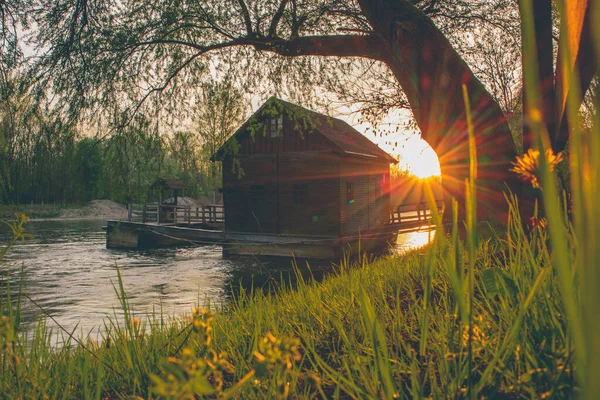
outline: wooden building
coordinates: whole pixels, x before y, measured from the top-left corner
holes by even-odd
[[[184,183],[180,179],[174,178],[160,177],[155,182],[150,188],[150,192],[152,193],[152,197],[156,197],[155,195],[158,191],[158,200],[159,204],[170,204],[177,205],[178,198],[184,195],[184,192],[186,188]]]
[[[176,220],[176,207],[178,204],[178,199],[184,195],[186,187],[182,181],[176,178],[160,177],[150,188],[151,197],[157,198],[158,196],[157,209],[158,215],[157,220],[163,223],[174,223]]]
[[[334,237],[357,237],[364,233],[373,232],[389,224],[390,213],[389,178],[389,165],[397,161],[345,122],[301,107],[273,97],[248,119],[212,157],[212,161],[222,161],[225,217],[225,231],[265,234]]]

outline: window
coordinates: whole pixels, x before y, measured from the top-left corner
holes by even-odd
[[[304,204],[307,202],[308,198],[308,184],[294,184],[293,187],[293,202],[297,204]]]
[[[250,192],[251,202],[253,205],[257,205],[261,204],[264,200],[265,190],[263,185],[251,185],[250,188]]]
[[[354,184],[350,182],[346,182],[346,193],[348,205],[354,203],[355,199],[354,194]]]
[[[282,137],[283,135],[283,117],[284,116],[280,115],[276,117],[271,117],[270,122],[270,134],[271,138],[275,138]]]

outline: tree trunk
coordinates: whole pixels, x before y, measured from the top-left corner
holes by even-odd
[[[442,175],[445,201],[448,206],[452,197],[458,200],[461,217],[464,217],[465,195],[465,181],[469,176],[470,157],[466,113],[461,86],[466,85],[469,96],[477,153],[477,208],[479,217],[502,222],[506,221],[507,205],[503,193],[507,187],[517,190],[520,186],[515,176],[509,170],[516,153],[514,142],[507,122],[499,106],[445,37],[427,16],[407,1],[373,0],[359,0],[362,9],[377,34],[384,38],[391,50],[387,63],[404,89],[423,138],[432,146],[439,158]]]
[[[525,83],[532,79],[537,79],[538,92],[535,99],[538,104],[536,105],[541,111],[543,120],[546,124],[548,131],[553,137],[555,129],[555,118],[554,65],[553,63],[554,57],[552,31],[552,0],[533,0],[532,4],[534,17],[535,51],[527,53],[524,45],[523,66],[523,81]],[[523,104],[523,148],[524,152],[533,147],[533,136],[528,119],[530,112],[527,92],[525,90]],[[537,65],[537,71],[529,71],[524,65]],[[529,76],[528,72],[535,72],[535,76]]]
[[[556,130],[551,132],[552,145],[555,152],[563,151],[566,147],[568,138],[569,126],[566,109],[571,97],[575,95],[570,89],[566,74],[565,67],[575,71],[580,81],[579,93],[575,101],[580,102],[587,91],[593,78],[599,71],[598,57],[597,50],[594,44],[594,31],[592,11],[593,5],[586,0],[565,3],[565,12],[561,23],[567,28],[562,31],[557,60],[555,81],[556,93],[556,109],[553,114]],[[570,55],[570,65],[564,65],[561,60],[567,48]]]

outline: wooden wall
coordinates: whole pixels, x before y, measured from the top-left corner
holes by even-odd
[[[339,156],[331,152],[289,152],[291,153],[243,155],[237,157],[244,174],[241,178],[232,172],[231,160],[224,160],[223,165],[225,219],[225,230],[230,231],[265,233],[305,234],[334,236],[339,234],[339,192],[331,189],[339,186]]]
[[[239,180],[236,172],[232,171],[232,165],[230,160],[223,161],[223,169],[225,221],[225,227],[226,231],[258,232],[271,233],[276,231],[277,227],[277,173],[276,156],[272,154],[261,154],[252,156],[238,157],[245,175]]]
[[[367,159],[356,157],[344,157],[341,163],[341,173],[339,189],[340,195],[340,218],[342,235],[353,235],[373,227],[384,225],[389,222],[389,165],[385,161],[374,162]],[[349,203],[347,195],[348,183],[352,184],[354,189],[354,201]]]
[[[330,152],[306,152],[302,153],[285,153],[279,154],[280,166],[280,232],[292,234],[330,235],[338,236],[340,230],[339,223],[339,193],[333,189],[339,186],[339,176],[340,156]]]
[[[284,115],[282,137],[271,137],[269,118],[263,120],[264,128],[259,128],[253,137],[248,135],[240,142],[240,153],[236,156],[244,175],[241,179],[232,170],[232,159],[223,160],[224,203],[225,209],[225,230],[230,231],[261,233],[322,235],[327,236],[352,235],[371,227],[385,225],[389,220],[389,165],[387,161],[368,157],[340,155],[334,152],[337,148],[318,132],[302,134],[293,129],[292,122]],[[348,203],[346,190],[348,181],[354,185],[355,202]]]

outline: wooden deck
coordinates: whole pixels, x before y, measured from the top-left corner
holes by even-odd
[[[428,202],[418,202],[420,203],[403,204],[393,207],[390,217],[390,224],[399,225],[404,225],[409,226],[413,224],[419,225],[419,222],[429,222],[432,218],[432,214]],[[440,211],[443,206],[443,201],[436,201],[436,206]]]
[[[242,232],[226,232],[222,229],[224,216],[222,205],[207,205],[198,207],[165,205],[130,206],[127,221],[107,220],[107,248],[134,248],[138,249],[185,245],[220,244],[226,254],[260,255],[326,259],[340,258],[345,254],[355,254],[359,251],[371,253],[381,251],[388,247],[398,233],[429,229],[431,225],[431,214],[425,203],[396,206],[390,216],[389,224],[374,228],[355,236],[332,236],[248,233]]]
[[[224,209],[222,204],[213,204],[194,206],[149,203],[147,204],[129,204],[127,222],[137,222],[160,225],[172,225],[187,224],[188,226],[197,225],[216,226],[223,225],[224,221]]]

